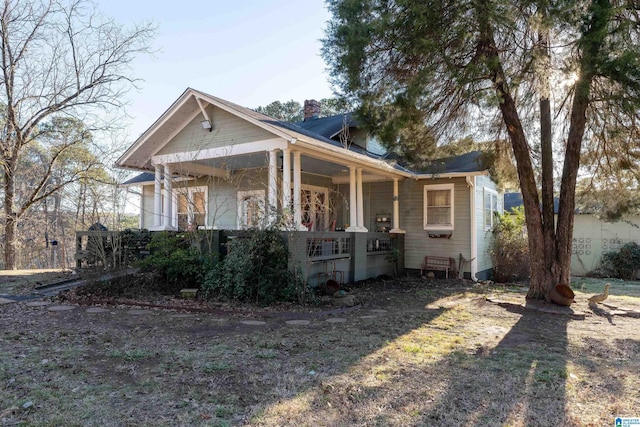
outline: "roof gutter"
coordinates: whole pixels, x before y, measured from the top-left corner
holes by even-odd
[[[488,176],[490,171],[484,170],[482,171],[460,172],[455,172],[447,173],[447,172],[431,174],[417,174],[411,175],[416,179],[426,179],[449,178],[468,178],[474,176]],[[468,179],[466,183],[469,183]]]

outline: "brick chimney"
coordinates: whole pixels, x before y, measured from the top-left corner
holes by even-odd
[[[313,100],[304,100],[304,121],[313,120],[319,118],[321,111],[321,106],[320,102],[312,99]]]

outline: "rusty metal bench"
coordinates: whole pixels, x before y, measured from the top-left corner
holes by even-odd
[[[451,262],[450,258],[446,257],[432,256],[425,256],[423,262],[421,266],[421,276],[424,276],[424,271],[431,271],[435,270],[440,271],[445,271],[445,277],[448,278],[448,274],[451,269]]]

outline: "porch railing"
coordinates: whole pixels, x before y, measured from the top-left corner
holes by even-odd
[[[328,272],[340,272],[340,279],[345,282],[353,282],[383,275],[392,275],[394,271],[401,272],[403,267],[404,235],[379,232],[367,233],[341,232],[297,232],[283,232],[289,248],[289,269],[303,270],[307,278],[312,285],[320,282],[322,277],[328,277]],[[102,231],[77,231],[76,236],[76,264],[78,268],[112,268],[130,265],[136,260],[145,257],[149,252],[147,247],[153,233],[145,231],[126,231],[122,232]],[[232,230],[206,230],[193,233],[207,233],[206,245],[201,245],[201,249],[217,252],[222,259],[227,253],[226,242],[238,236],[240,232]],[[397,248],[400,256],[395,258],[387,256]]]
[[[143,258],[149,253],[147,246],[151,239],[151,235],[148,231],[127,230],[123,231],[76,231],[76,250],[75,254],[76,268],[101,268],[108,269],[121,267],[130,265],[136,260]]]
[[[383,275],[391,275],[402,270],[403,266],[403,259],[401,255],[404,248],[404,236],[380,232],[363,233],[345,232],[292,232],[286,233],[290,252],[290,268],[302,268],[310,284],[320,284],[329,277],[347,282],[353,282]],[[398,249],[399,256],[389,256],[394,249]]]
[[[306,254],[309,259],[317,260],[349,257],[351,253],[351,238],[348,236],[328,237],[310,237],[306,239]]]
[[[375,233],[376,235],[372,237],[367,237],[367,253],[373,253],[390,252],[393,248],[393,243],[391,239],[388,234],[381,236],[380,233]]]

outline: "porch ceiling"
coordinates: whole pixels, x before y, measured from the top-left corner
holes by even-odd
[[[210,168],[223,169],[233,172],[245,169],[265,168],[268,164],[268,153],[262,152],[215,159],[199,160],[193,163]],[[301,158],[301,166],[302,172],[311,174],[324,176],[333,178],[338,177],[349,177],[348,167],[343,165],[302,155]],[[282,170],[282,158],[278,156],[278,168]]]

